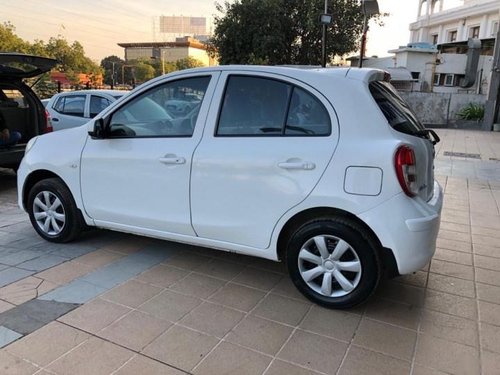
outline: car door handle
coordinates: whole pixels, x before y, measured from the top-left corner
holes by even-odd
[[[160,162],[166,164],[184,164],[186,163],[186,159],[184,157],[170,156],[160,157],[159,160]]]
[[[282,162],[278,163],[278,167],[283,168],[281,169],[296,170],[312,170],[316,167],[314,163],[310,162],[301,162],[303,161],[296,162],[292,162],[286,161],[288,162]]]
[[[57,118],[53,118],[55,117],[51,118],[51,121],[57,122],[60,120]]]

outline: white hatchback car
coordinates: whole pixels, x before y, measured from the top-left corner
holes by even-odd
[[[326,307],[348,308],[364,301],[373,293],[382,275],[407,274],[421,269],[432,257],[439,228],[443,194],[433,175],[434,142],[440,141],[433,131],[425,129],[388,82],[387,73],[371,69],[303,69],[283,67],[222,66],[181,71],[151,80],[106,109],[86,126],[41,136],[31,140],[18,173],[19,205],[26,210],[36,231],[47,240],[61,243],[73,240],[87,226],[104,228],[198,245],[286,262],[293,282],[306,297]],[[190,111],[168,113],[166,103],[194,96],[200,100]]]
[[[54,95],[45,105],[46,109],[49,114],[49,118],[53,127],[54,131],[80,126],[86,123],[93,118],[112,103],[128,93],[130,91],[106,90],[78,90],[80,91],[62,92]]]

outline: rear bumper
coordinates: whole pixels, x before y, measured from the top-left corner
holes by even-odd
[[[443,192],[441,187],[435,180],[433,197],[428,203],[419,198],[410,198],[401,193],[375,208],[360,215],[361,219],[369,225],[378,237],[383,247],[387,248],[392,250],[397,265],[398,273],[402,275],[414,272],[424,267],[431,259],[435,251],[436,241],[440,225],[440,219],[443,200]]]

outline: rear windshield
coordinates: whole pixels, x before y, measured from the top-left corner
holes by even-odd
[[[370,83],[369,87],[371,93],[391,127],[392,127],[396,130],[406,134],[415,135],[425,129],[423,125],[418,120],[409,107],[390,84],[387,82],[378,81]]]

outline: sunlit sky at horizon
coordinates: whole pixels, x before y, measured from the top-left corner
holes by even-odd
[[[178,1],[158,0],[143,0],[139,1],[125,0],[88,0],[84,1],[72,0],[61,1],[57,0],[0,0],[0,22],[10,21],[15,27],[17,35],[30,42],[36,39],[47,41],[52,36],[64,36],[70,43],[77,39],[83,46],[87,55],[97,62],[108,55],[116,55],[123,58],[124,50],[116,44],[122,42],[142,42],[161,41],[165,39],[160,33],[154,32],[153,21],[156,17],[156,30],[158,26],[158,17],[162,15],[191,16],[198,17],[203,16],[212,20],[216,11],[214,1],[187,0]],[[372,22],[368,36],[367,55],[388,56],[387,51],[408,43],[410,35],[408,28],[410,23],[416,21],[419,0],[378,0],[380,11],[389,13],[389,16],[384,18],[385,25],[381,27]],[[459,0],[445,0],[445,7],[456,6],[462,2]]]

